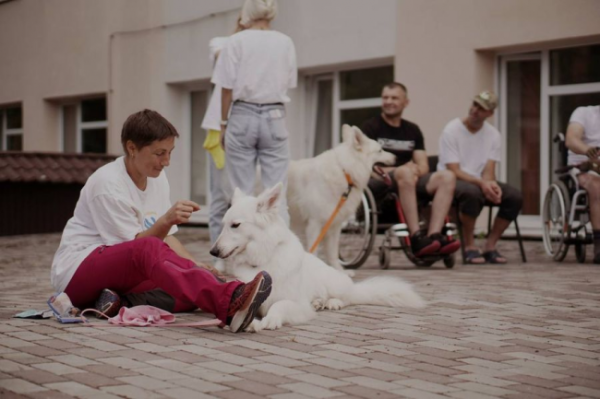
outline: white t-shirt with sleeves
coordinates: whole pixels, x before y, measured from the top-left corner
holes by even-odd
[[[297,87],[297,71],[295,47],[291,39],[283,33],[270,30],[257,30],[249,29],[233,34],[219,55],[212,79],[213,83],[227,89],[232,89],[233,101],[239,100],[258,104],[279,103],[285,103],[290,101],[286,90]]]
[[[202,122],[201,127],[206,130],[215,130],[220,131],[221,111],[221,88],[219,85],[215,85],[206,113]],[[209,57],[212,65],[215,66],[215,60],[219,58],[217,56],[229,40],[229,37],[214,37],[209,43]]]
[[[81,191],[73,216],[66,224],[59,247],[54,257],[51,272],[51,283],[57,292],[64,291],[80,264],[96,248],[103,245],[113,245],[133,240],[137,234],[150,228],[158,218],[167,212],[171,206],[169,195],[170,189],[164,170],[157,178],[148,178],[145,191],[138,189],[126,171],[123,156],[105,165],[92,174]],[[174,234],[178,229],[174,225],[168,235]]]
[[[590,146],[600,147],[600,106],[585,106],[576,108],[571,117],[569,123],[576,123],[582,126],[584,130],[583,142]],[[568,155],[568,165],[575,165],[588,160],[587,155],[576,154],[569,150]]]
[[[485,166],[489,160],[500,162],[501,158],[501,136],[497,129],[486,122],[478,132],[472,133],[468,130],[460,118],[456,118],[448,123],[443,130],[439,143],[439,157],[438,170],[447,170],[446,164],[451,163],[459,163],[461,170],[477,178],[481,178]]]

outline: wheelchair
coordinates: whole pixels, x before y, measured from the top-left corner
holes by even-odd
[[[543,206],[543,241],[546,253],[556,261],[560,262],[565,258],[571,245],[575,247],[576,260],[580,263],[584,263],[586,259],[586,246],[593,243],[592,233],[589,215],[589,202],[587,192],[578,185],[577,174],[580,170],[573,166],[565,166],[554,170],[557,178],[550,186],[545,195]],[[560,133],[552,140],[558,144],[564,165],[567,153],[564,134]]]
[[[397,193],[388,192],[381,199],[376,199],[368,186],[363,192],[361,202],[355,214],[342,225],[342,231],[340,237],[340,252],[339,257],[341,265],[348,269],[357,269],[365,262],[372,252],[377,234],[383,234],[383,239],[379,249],[378,257],[379,265],[382,269],[389,269],[392,250],[402,250],[408,259],[417,267],[429,267],[441,259],[447,269],[455,266],[456,253],[445,255],[430,255],[417,258],[412,252],[410,242],[410,234]],[[446,221],[441,232],[451,239],[456,239],[456,225],[446,217]],[[429,204],[419,202],[419,216],[424,215],[423,211]],[[426,220],[420,220],[421,229],[426,227]]]

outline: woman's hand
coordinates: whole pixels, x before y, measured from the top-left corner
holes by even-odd
[[[166,222],[169,226],[178,225],[183,223],[187,223],[193,212],[199,211],[200,207],[197,203],[187,200],[179,200],[165,213],[164,217]]]

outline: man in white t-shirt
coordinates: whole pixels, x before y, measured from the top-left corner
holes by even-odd
[[[571,116],[566,135],[566,145],[569,150],[568,161],[568,165],[578,165],[583,162],[590,161],[600,162],[600,106],[588,106],[586,107],[578,107]],[[593,230],[594,246],[595,255],[593,260],[595,264],[600,264],[600,176],[594,172],[588,172],[577,175],[580,186],[586,190],[588,194],[590,207],[590,218]]]
[[[449,122],[444,129],[440,138],[438,170],[448,169],[455,173],[457,178],[455,197],[458,202],[460,217],[463,227],[462,239],[465,250],[465,261],[469,264],[481,264],[486,263],[503,264],[507,261],[496,249],[496,243],[510,223],[518,216],[522,206],[522,196],[520,191],[504,183],[497,182],[495,174],[496,163],[500,161],[501,136],[497,129],[487,123],[486,119],[493,115],[497,102],[497,96],[492,91],[483,91],[475,97],[467,115],[464,119],[457,118]],[[473,234],[476,220],[485,204],[499,205],[499,211],[485,245],[483,254],[475,245]]]

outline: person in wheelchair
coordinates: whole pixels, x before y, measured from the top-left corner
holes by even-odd
[[[577,107],[571,116],[567,130],[566,137],[566,146],[569,150],[568,159],[568,165],[575,165],[579,167],[580,172],[577,177],[580,186],[587,191],[589,201],[590,219],[593,230],[594,252],[593,262],[600,265],[600,177],[598,174],[598,163],[600,163],[600,106]]]
[[[457,118],[449,122],[445,127],[440,138],[440,150],[438,170],[450,170],[457,176],[455,194],[458,204],[460,217],[462,224],[462,238],[465,251],[465,263],[470,264],[481,264],[485,263],[502,264],[508,262],[496,249],[496,243],[510,223],[517,218],[522,206],[522,195],[519,190],[496,180],[495,173],[496,163],[500,161],[501,136],[497,129],[485,121],[494,114],[497,103],[497,96],[492,91],[483,91],[474,98],[467,117],[463,119]],[[473,234],[476,220],[484,206],[491,203],[500,208],[486,242],[483,254],[475,245]]]
[[[439,254],[446,255],[457,251],[461,245],[458,240],[449,240],[441,232],[445,222],[445,218],[452,203],[456,178],[450,171],[429,172],[428,158],[425,151],[423,135],[418,125],[402,118],[402,113],[409,103],[406,86],[400,83],[393,82],[384,86],[382,93],[382,113],[364,122],[361,130],[370,138],[376,140],[382,145],[383,149],[396,155],[396,165],[392,167],[382,167],[383,171],[389,175],[392,184],[388,185],[378,176],[371,178],[369,187],[375,196],[381,198],[390,190],[398,193],[410,234],[411,250],[416,257]],[[433,196],[433,204],[428,231],[420,231],[417,199],[430,201]]]

